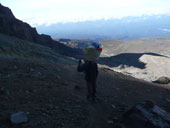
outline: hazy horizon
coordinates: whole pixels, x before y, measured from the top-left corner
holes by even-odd
[[[47,25],[36,26],[37,30],[40,34],[44,33],[52,36],[54,39],[59,38],[80,39],[88,39],[99,40],[112,39],[127,40],[143,38],[156,37],[161,37],[170,36],[170,15],[163,14],[161,15],[144,16],[138,17],[127,17],[120,19],[99,20],[93,21],[89,21],[73,23],[57,23],[52,25],[46,26]]]

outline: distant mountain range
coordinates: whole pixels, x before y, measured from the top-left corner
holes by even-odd
[[[137,17],[127,17],[120,19],[115,19],[91,21],[78,22],[60,23],[53,24],[48,26],[44,25],[38,26],[36,27],[38,32],[47,34],[51,35],[54,39],[56,38],[60,38],[81,39],[86,39],[99,40],[112,39],[129,40],[134,39],[151,37],[151,38],[155,37],[170,36],[170,15],[167,15],[164,14],[160,15],[149,15]]]

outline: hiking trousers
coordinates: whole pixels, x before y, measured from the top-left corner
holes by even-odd
[[[94,99],[96,95],[96,82],[92,82],[94,83],[87,81],[86,80],[87,89],[88,93],[87,91],[87,98],[93,97],[92,98]]]

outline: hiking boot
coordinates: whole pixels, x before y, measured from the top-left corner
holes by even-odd
[[[90,100],[90,95],[87,95],[86,98],[88,100]]]
[[[96,102],[96,99],[94,95],[92,98],[92,101]]]

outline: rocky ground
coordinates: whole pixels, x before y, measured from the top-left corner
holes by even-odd
[[[0,105],[0,127],[5,128],[35,128],[39,127],[44,128],[108,128],[114,128],[119,121],[123,113],[136,103],[146,100],[150,100],[170,112],[170,85],[162,85],[154,84],[133,78],[110,70],[99,65],[99,73],[97,91],[97,102],[87,101],[86,98],[86,88],[83,74],[76,72],[76,64],[68,63],[63,65],[62,63],[56,62],[35,61],[20,59],[13,59],[1,58],[0,65],[0,96],[1,100]],[[25,112],[28,117],[28,121],[24,123],[15,125],[16,124],[10,123],[9,119],[10,115],[20,111]]]

